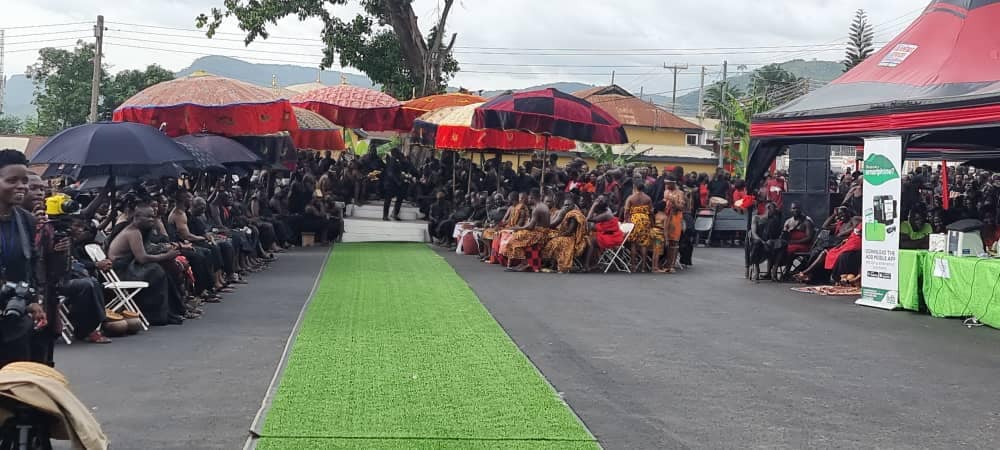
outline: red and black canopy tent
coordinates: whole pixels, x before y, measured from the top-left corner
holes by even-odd
[[[806,143],[837,145],[863,145],[863,138],[884,135],[903,136],[904,159],[997,161],[1000,156],[1000,34],[995,30],[1000,23],[1000,0],[935,0],[926,8],[921,16],[890,43],[847,73],[820,89],[778,108],[754,117],[751,128],[751,147],[747,170],[747,182],[752,187],[758,186],[771,163],[787,145]]]

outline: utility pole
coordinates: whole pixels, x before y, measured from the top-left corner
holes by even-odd
[[[664,63],[663,68],[673,72],[673,84],[672,103],[671,108],[674,113],[676,112],[676,104],[677,82],[677,78],[679,70],[684,70],[688,69],[688,64],[680,65],[673,65],[669,66]]]
[[[615,73],[614,69],[611,73],[611,85],[614,85],[615,83]]]
[[[94,28],[94,33],[96,40],[95,52],[93,64],[93,73],[91,95],[90,123],[96,123],[98,120],[98,102],[100,94],[100,84],[102,76],[101,66],[104,30],[104,18],[102,14],[97,17],[97,22]]]
[[[3,114],[3,110],[5,93],[5,80],[6,78],[4,70],[4,64],[5,30],[0,29],[0,116],[4,115]]]
[[[724,168],[725,140],[726,112],[727,80],[728,61],[724,61],[722,73],[721,92],[721,96],[722,104],[719,112],[720,116],[719,144],[718,163],[719,168]]]
[[[706,67],[702,65],[700,76],[700,85],[698,105],[698,112],[697,116],[701,122],[704,117],[704,91],[705,87]],[[703,125],[700,122],[699,125]]]

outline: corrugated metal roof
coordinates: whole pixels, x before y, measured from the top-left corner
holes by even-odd
[[[616,85],[602,87],[596,87],[574,93],[573,95],[586,100],[606,110],[624,125],[657,128],[669,128],[696,131],[703,130],[699,125],[685,120],[663,109],[635,97],[627,91]]]

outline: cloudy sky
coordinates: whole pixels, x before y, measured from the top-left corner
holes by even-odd
[[[697,86],[701,65],[708,65],[708,81],[720,78],[721,61],[728,60],[732,72],[741,64],[751,69],[763,64],[797,58],[841,60],[848,27],[856,8],[865,8],[876,28],[876,41],[883,44],[907,26],[927,4],[927,0],[702,0],[698,1],[660,0],[458,0],[450,16],[449,31],[458,33],[456,55],[463,69],[452,84],[474,89],[519,88],[558,80],[607,85],[614,70],[616,82],[628,89],[650,93],[666,92],[672,88],[672,75],[663,64],[691,66],[679,75],[678,88],[687,90]],[[0,27],[7,30],[6,74],[19,73],[36,58],[38,48],[45,46],[71,46],[76,39],[92,36],[89,24],[100,13],[107,19],[106,60],[116,70],[143,67],[153,62],[177,71],[201,55],[216,54],[236,57],[252,62],[289,63],[313,67],[320,61],[319,20],[285,19],[272,29],[273,39],[244,47],[234,23],[227,23],[223,30],[228,33],[210,41],[194,29],[194,16],[222,4],[222,0],[48,0],[21,1],[5,1]],[[436,20],[440,0],[415,0],[415,9],[425,30]],[[357,8],[349,6],[333,9],[344,17],[352,17]]]

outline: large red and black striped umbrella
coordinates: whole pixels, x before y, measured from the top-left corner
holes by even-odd
[[[518,130],[587,142],[611,144],[623,144],[629,141],[622,125],[606,111],[582,99],[551,88],[540,90],[498,96],[476,109],[472,127],[485,129]]]

